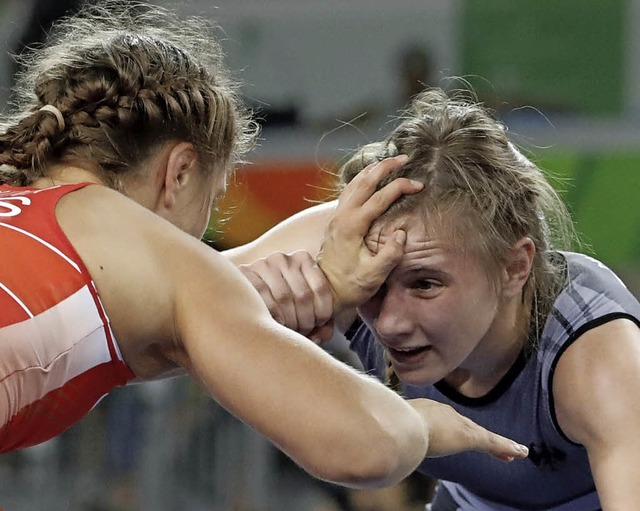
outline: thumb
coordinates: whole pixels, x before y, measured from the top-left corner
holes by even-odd
[[[380,270],[386,277],[398,263],[402,257],[404,252],[404,247],[406,243],[407,235],[405,231],[401,229],[394,232],[390,240],[386,241],[378,253],[375,257],[378,261]]]

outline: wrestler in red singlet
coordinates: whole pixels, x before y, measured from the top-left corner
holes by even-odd
[[[83,263],[56,221],[54,209],[60,197],[87,184],[78,184],[41,189],[0,186],[0,342],[3,347],[3,356],[0,360],[0,452],[31,446],[49,439],[66,430],[91,410],[100,399],[114,387],[125,384],[135,376],[123,361],[95,287]]]

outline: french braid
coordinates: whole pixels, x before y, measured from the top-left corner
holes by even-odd
[[[159,143],[173,139],[181,139],[193,142],[205,163],[229,163],[238,160],[254,140],[255,130],[236,93],[236,86],[223,64],[221,49],[212,34],[216,29],[198,18],[183,20],[168,10],[139,4],[135,6],[115,0],[106,0],[98,6],[89,5],[77,15],[61,22],[47,46],[23,59],[24,70],[17,85],[18,96],[15,111],[0,122],[0,181],[23,186],[44,175],[47,165],[56,162],[88,162],[98,169],[106,183],[117,189],[121,187],[122,178],[133,171]],[[55,106],[62,114],[65,122],[62,127],[54,116],[39,109],[48,104]]]

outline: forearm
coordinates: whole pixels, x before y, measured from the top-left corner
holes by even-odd
[[[265,335],[265,327],[254,333],[246,332],[234,339],[238,349],[229,349],[223,357],[209,346],[191,352],[198,378],[219,402],[242,420],[250,424],[267,437],[302,467],[316,477],[342,485],[361,487],[388,485],[401,480],[415,469],[426,454],[428,431],[420,416],[399,397],[371,378],[357,373],[334,359],[306,340],[277,325],[269,325],[273,335]]]
[[[420,415],[401,398],[370,377],[361,374],[335,359],[306,339],[273,321],[255,290],[228,263],[207,273],[216,276],[211,284],[202,281],[201,275],[185,275],[184,279],[198,279],[199,293],[194,293],[197,284],[185,282],[185,291],[176,298],[177,328],[189,361],[184,363],[213,397],[239,418],[253,426],[304,468],[316,477],[344,485],[359,487],[387,485],[402,479],[414,470],[427,452],[428,430]]]
[[[236,265],[249,264],[260,258],[265,257],[275,252],[290,253],[299,250],[305,250],[315,257],[319,250],[326,226],[336,206],[336,201],[313,206],[301,211],[280,223],[255,240],[247,244],[224,251],[223,255]]]

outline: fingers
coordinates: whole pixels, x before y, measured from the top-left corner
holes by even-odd
[[[376,260],[376,265],[377,274],[371,277],[375,283],[384,281],[389,274],[395,267],[401,259],[403,255],[407,236],[405,231],[400,229],[394,232],[393,236],[382,245],[377,254],[373,255],[373,259]]]
[[[320,325],[325,325],[333,316],[333,302],[332,289],[328,280],[313,258],[306,252],[304,252],[305,262],[301,267],[302,275],[310,289],[313,300],[313,317],[314,319],[312,327]]]
[[[473,449],[491,455],[502,461],[512,461],[516,459],[525,459],[528,455],[528,448],[510,439],[489,431],[479,425],[472,423],[475,429],[476,445]]]
[[[251,270],[248,265],[239,265],[238,268],[258,292],[273,318],[281,324],[285,325],[285,319],[280,307],[272,295],[268,285],[264,281],[259,274]]]
[[[329,321],[329,322],[325,324],[315,328],[309,333],[308,337],[315,343],[320,345],[331,340],[333,337],[334,329],[334,325],[333,321]]]
[[[345,203],[352,207],[359,208],[366,204],[374,208],[377,217],[388,208],[390,204],[402,195],[414,193],[423,188],[423,183],[405,178],[396,178],[381,189],[377,190],[379,183],[390,174],[406,163],[408,158],[405,154],[395,157],[386,159],[366,167],[347,185],[341,195],[338,207],[342,201],[344,207]]]
[[[368,230],[372,222],[378,218],[397,200],[402,196],[418,192],[424,188],[423,183],[404,178],[397,178],[386,185],[381,189],[375,192],[360,208],[361,223],[360,227]]]
[[[490,455],[502,461],[512,461],[516,459],[522,459],[528,457],[528,451],[527,447],[518,443],[513,440],[490,431],[467,418],[460,415],[465,433],[468,437],[465,450],[473,450]]]
[[[385,159],[367,166],[361,171],[353,179],[345,188],[350,200],[357,206],[364,204],[375,192],[380,181],[407,162],[408,158],[405,154],[394,157]]]
[[[325,325],[333,316],[333,296],[331,287],[326,277],[313,258],[305,251],[299,251],[291,254],[275,253],[247,265],[240,265],[239,268],[257,290],[274,318],[282,324],[305,335],[309,334],[314,328]],[[326,328],[316,333],[319,340],[323,340]]]
[[[515,441],[494,433],[479,425],[470,419],[461,415],[451,406],[427,399],[412,399],[407,402],[423,416],[429,437],[429,446],[427,456],[436,457],[460,453],[467,451],[476,451],[485,453],[504,461],[526,458],[528,454],[528,449]]]
[[[336,211],[336,217],[342,219],[337,221],[340,229],[354,235],[364,236],[374,220],[381,216],[393,203],[403,195],[416,193],[423,189],[423,183],[405,178],[396,178],[381,189],[377,190],[378,183],[391,172],[395,170],[408,159],[404,156],[393,158],[387,159],[367,167],[348,185],[342,193]]]
[[[288,255],[290,263],[282,271],[282,276],[289,289],[288,298],[291,302],[292,308],[295,313],[297,322],[297,331],[306,335],[317,326],[323,325],[329,321],[333,315],[333,297],[330,285],[326,277],[315,261],[308,252],[301,250]]]

